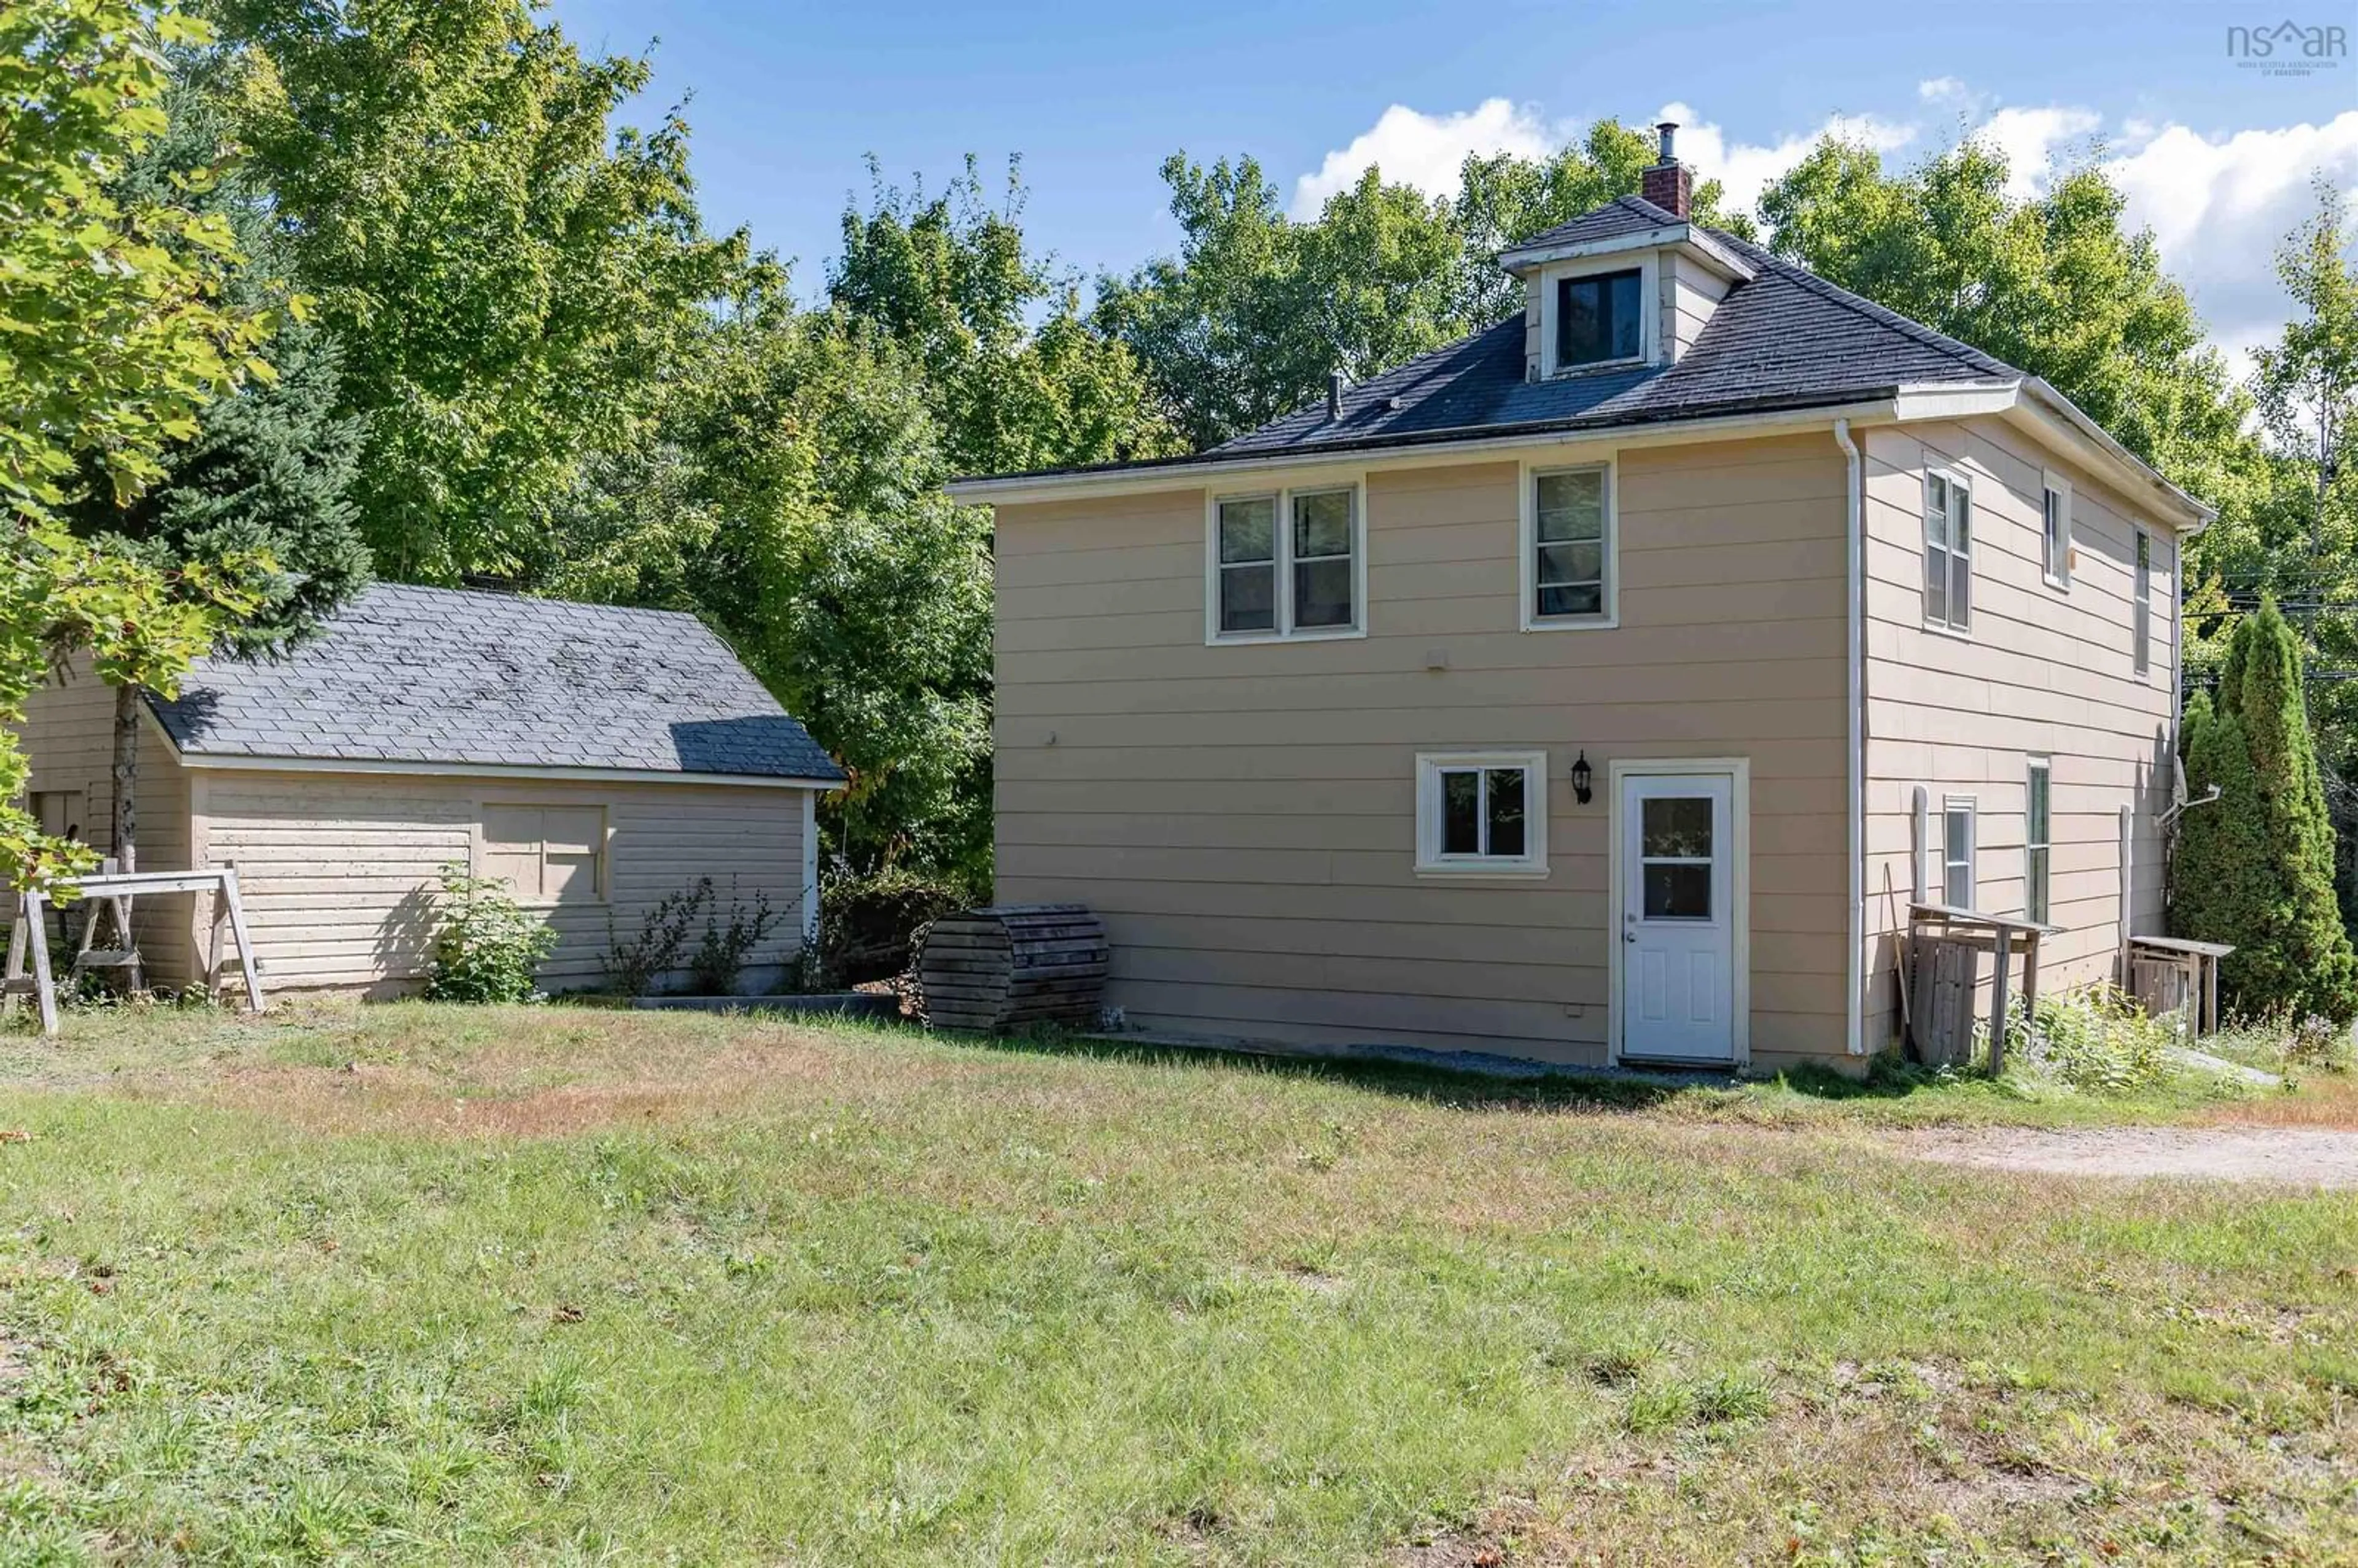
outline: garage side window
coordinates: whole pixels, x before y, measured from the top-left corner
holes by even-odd
[[[495,804],[483,807],[481,874],[507,881],[521,902],[546,903],[594,902],[606,894],[605,812],[602,807]]]

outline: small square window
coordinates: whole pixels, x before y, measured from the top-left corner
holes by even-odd
[[[1418,758],[1417,869],[1420,872],[1543,874],[1546,869],[1544,818],[1545,761],[1543,752],[1427,754]]]
[[[1561,279],[1557,284],[1555,363],[1560,369],[1641,358],[1642,354],[1641,270],[1630,270]]]

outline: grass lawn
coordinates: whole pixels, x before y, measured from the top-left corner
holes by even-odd
[[[0,1559],[687,1560],[805,1563],[1759,1561],[2350,1561],[2358,1539],[2358,1195],[2063,1180],[1920,1163],[1897,1152],[1904,1122],[2083,1119],[2100,1111],[1964,1085],[1897,1094],[1549,1088],[1137,1053],[945,1042],[896,1032],[707,1017],[416,1006],[299,1010],[257,1023],[195,1011],[76,1016],[60,1042],[0,1037]],[[2347,1081],[2244,1105],[2188,1090],[2147,1098],[2136,1116],[2358,1124]]]

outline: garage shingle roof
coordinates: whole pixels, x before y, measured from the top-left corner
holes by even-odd
[[[150,699],[157,719],[183,754],[215,756],[596,769],[841,781],[845,774],[714,633],[687,613],[582,604],[489,592],[375,584],[335,615],[319,634],[283,658],[249,663],[218,656],[199,660],[174,700]]]

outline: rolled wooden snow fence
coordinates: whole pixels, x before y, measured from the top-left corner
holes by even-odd
[[[1109,950],[1102,922],[1083,904],[988,906],[936,918],[925,939],[917,968],[923,1011],[928,1022],[941,1028],[990,1032],[1046,1021],[1089,1028],[1099,1022]]]

